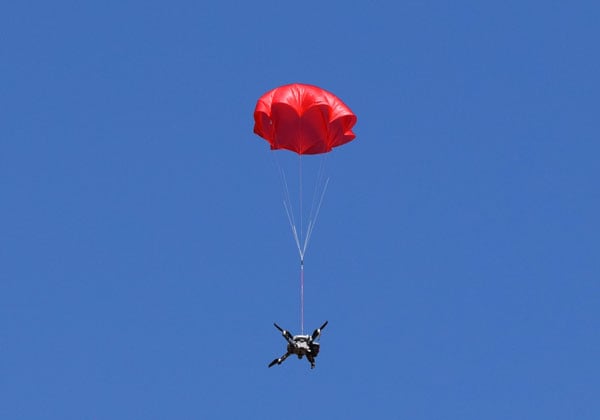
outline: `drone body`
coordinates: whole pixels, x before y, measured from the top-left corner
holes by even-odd
[[[327,320],[322,326],[314,331],[312,335],[297,335],[293,336],[288,331],[283,329],[275,323],[274,324],[277,329],[281,331],[282,335],[288,343],[287,348],[287,352],[279,358],[275,359],[269,364],[269,368],[276,364],[280,365],[286,358],[293,354],[297,355],[298,359],[302,359],[304,355],[311,364],[311,369],[315,367],[315,361],[320,349],[320,344],[316,341],[320,335],[321,331],[328,324]]]

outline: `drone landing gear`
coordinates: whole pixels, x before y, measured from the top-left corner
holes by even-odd
[[[311,369],[314,369],[316,365],[315,362],[315,360],[313,356],[309,354],[306,355],[308,361],[311,363]]]

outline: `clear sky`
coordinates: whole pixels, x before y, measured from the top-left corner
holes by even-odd
[[[595,1],[340,1],[270,2],[125,1],[6,1],[0,9],[0,419],[495,419],[600,419],[600,255],[599,29],[600,7]],[[327,160],[330,183],[306,257],[306,328],[311,330],[327,319],[316,369],[294,358],[268,370],[267,363],[284,352],[285,342],[272,325],[274,321],[296,333],[299,329],[298,258],[281,201],[282,193],[269,144],[252,133],[255,100],[275,86],[293,82],[316,84],[337,94],[357,115],[356,140],[334,151]]]

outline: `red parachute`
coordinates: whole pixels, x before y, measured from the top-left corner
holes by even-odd
[[[304,334],[304,258],[329,181],[324,175],[325,155],[320,157],[321,165],[316,177],[311,207],[305,207],[303,197],[304,172],[303,167],[303,155],[311,155],[326,154],[334,148],[352,141],[355,137],[352,129],[358,118],[338,97],[327,91],[312,85],[295,83],[275,88],[259,98],[254,111],[254,133],[268,141],[272,150],[285,149],[299,154],[299,169],[297,179],[287,178],[285,170],[276,159],[284,192],[284,205],[300,258],[300,308],[301,330]],[[293,202],[288,180],[295,181],[298,188],[298,203]]]
[[[276,88],[266,93],[258,100],[254,113],[254,132],[269,142],[272,149],[285,149],[293,151],[299,154],[317,154],[330,152],[333,148],[347,143],[355,138],[352,128],[357,120],[352,111],[337,97],[328,91],[312,85],[294,83]]]

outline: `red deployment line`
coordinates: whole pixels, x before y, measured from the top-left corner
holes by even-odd
[[[303,261],[301,261],[300,270],[300,307],[301,329],[301,334],[304,334],[304,265]]]

